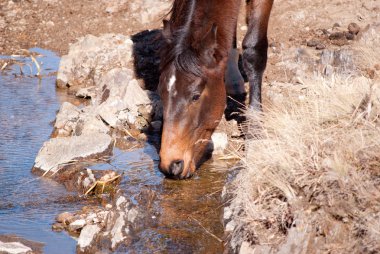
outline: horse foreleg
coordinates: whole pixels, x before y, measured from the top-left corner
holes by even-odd
[[[235,26],[233,38],[233,42],[231,46],[231,48],[229,52],[226,70],[225,77],[225,82],[227,95],[232,96],[232,95],[241,94],[245,93],[244,84],[244,80],[239,70],[238,64],[239,58],[239,52],[237,48],[237,24],[236,22]]]
[[[261,110],[261,87],[263,74],[265,70],[267,61],[267,53],[268,45],[267,32],[270,13],[273,4],[273,0],[247,0],[247,13],[248,31],[243,41],[243,64],[249,80],[250,88],[249,96],[250,100],[250,107],[256,110]]]
[[[243,121],[241,113],[242,113],[241,109],[243,108],[245,104],[246,94],[244,84],[244,80],[239,69],[238,63],[239,61],[239,52],[237,48],[236,29],[236,25],[234,35],[232,48],[230,49],[228,57],[226,70],[225,75],[225,82],[226,92],[228,97],[227,99],[226,120],[235,119],[239,122]]]

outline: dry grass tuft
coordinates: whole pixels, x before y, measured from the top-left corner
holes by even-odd
[[[240,155],[245,166],[235,179],[232,206],[237,217],[235,230],[231,237],[250,242],[259,253],[269,250],[281,253],[366,253],[380,251],[380,86],[362,77],[344,79],[335,76],[329,80],[319,78],[305,82],[303,89],[286,87],[287,99],[280,102],[276,101],[264,109],[264,114],[259,115],[253,112],[247,113],[257,127],[249,130],[254,138],[247,142],[246,152]]]

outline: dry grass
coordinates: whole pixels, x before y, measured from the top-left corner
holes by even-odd
[[[283,253],[365,253],[380,252],[380,85],[364,78],[353,78],[343,79],[334,76],[330,81],[319,78],[307,81],[302,89],[288,86],[284,91],[286,99],[276,102],[264,109],[264,114],[258,115],[248,111],[249,118],[255,123],[259,123],[259,127],[250,129],[252,136],[259,137],[248,141],[246,152],[240,155],[245,166],[235,179],[232,205],[236,219],[236,226],[232,238],[250,242],[259,253],[269,251]]]

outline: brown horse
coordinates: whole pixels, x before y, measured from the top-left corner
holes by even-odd
[[[159,168],[168,178],[181,179],[190,177],[195,171],[202,159],[213,132],[218,125],[225,109],[226,101],[226,91],[230,95],[244,91],[244,84],[241,80],[240,73],[236,74],[237,67],[231,66],[237,64],[236,51],[231,50],[235,44],[237,20],[241,0],[175,0],[171,12],[171,17],[169,21],[164,21],[163,35],[166,42],[161,53],[159,92],[163,103],[164,115]],[[261,88],[262,76],[266,66],[268,42],[267,37],[267,27],[273,0],[247,0],[247,11],[248,31],[243,42],[243,62],[250,84],[250,107],[261,110]],[[227,64],[228,62],[227,75],[225,79]]]

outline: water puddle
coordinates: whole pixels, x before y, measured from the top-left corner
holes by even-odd
[[[60,59],[53,53],[42,49],[35,48],[30,50],[40,65],[39,70],[30,56],[24,57],[12,57],[22,65],[22,76],[19,63],[8,66],[0,73],[0,185],[0,234],[16,234],[27,239],[44,243],[45,253],[75,253],[76,241],[67,234],[52,232],[51,227],[56,215],[62,212],[79,210],[87,202],[79,199],[77,194],[67,192],[64,187],[50,180],[36,177],[30,171],[37,153],[44,141],[48,140],[52,130],[51,122],[55,119],[56,113],[63,101],[69,101],[77,105],[83,103],[55,89],[55,75]],[[225,163],[207,162],[193,179],[182,181],[165,180],[158,169],[158,155],[154,146],[148,143],[142,147],[129,149],[119,147],[114,149],[113,155],[109,162],[92,166],[93,169],[112,169],[124,174],[120,187],[126,195],[133,199],[143,188],[153,190],[157,193],[156,203],[157,223],[145,228],[131,245],[128,252],[147,253],[157,252],[176,253],[223,253],[223,245],[220,241],[223,235],[223,227],[221,223],[222,207],[220,197],[226,175],[214,169],[226,167]],[[0,56],[0,60],[10,59],[6,56]],[[40,70],[39,77],[34,75]]]

